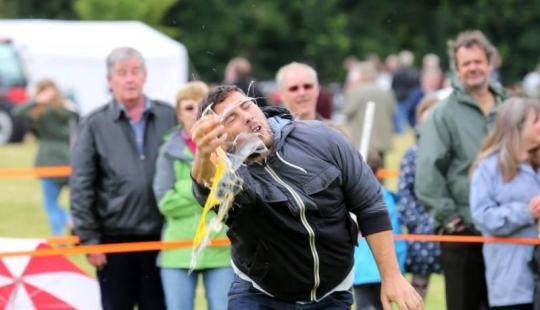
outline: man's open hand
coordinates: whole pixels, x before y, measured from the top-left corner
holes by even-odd
[[[398,305],[398,309],[403,310],[420,310],[424,309],[423,305],[423,301],[421,297],[405,278],[402,274],[397,274],[387,279],[383,279],[381,290],[381,300],[384,310],[392,310],[391,304],[392,302]]]

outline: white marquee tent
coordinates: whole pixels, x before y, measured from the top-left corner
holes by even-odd
[[[163,100],[173,104],[176,92],[188,80],[188,55],[185,46],[141,22],[135,21],[113,21],[109,22],[83,21],[20,20],[0,20],[0,38],[10,38],[19,51],[29,78],[29,91],[32,92],[35,82],[43,78],[53,78],[62,90],[73,92],[83,115],[103,104],[111,98],[106,79],[106,57],[115,47],[130,46],[141,52],[146,61],[148,76],[144,91],[150,98]]]

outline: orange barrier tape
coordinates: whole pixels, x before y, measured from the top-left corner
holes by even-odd
[[[0,169],[0,178],[10,178],[33,177],[39,178],[54,177],[65,177],[71,174],[71,166],[53,166],[51,167],[46,167],[24,168],[20,168]]]
[[[71,167],[67,166],[55,166],[53,167],[46,167],[24,168],[0,169],[0,178],[11,178],[34,177],[40,178],[51,177],[65,177],[71,175]],[[396,178],[400,175],[398,170],[384,169],[378,170],[377,176],[380,178]]]
[[[59,245],[76,244],[80,242],[80,240],[78,236],[57,236],[59,237],[55,237],[45,238],[48,244],[53,245]]]
[[[27,256],[43,256],[66,255],[70,255],[94,253],[116,253],[142,251],[148,251],[172,249],[191,247],[193,242],[190,240],[182,240],[184,241],[163,242],[159,241],[147,242],[117,243],[113,244],[85,245],[77,246],[69,248],[57,248],[41,249],[33,251],[0,252],[0,258],[4,257]],[[213,239],[209,246],[226,246],[230,244],[229,240],[225,238]]]
[[[392,178],[398,178],[399,176],[399,170],[387,169],[381,169],[377,171],[377,177],[381,179]]]
[[[146,242],[120,243],[114,244],[85,245],[63,248],[43,249],[32,251],[6,252],[0,252],[0,257],[29,256],[43,256],[66,255],[97,253],[116,253],[140,251],[147,251],[173,249],[191,247],[193,242],[190,240],[182,240],[182,241],[160,242],[162,241]],[[511,243],[531,245],[540,245],[540,239],[526,238],[491,237],[473,236],[424,235],[394,235],[394,239],[398,240],[421,241],[449,242],[472,243],[482,243],[486,242],[493,243]],[[67,244],[69,240],[74,243],[78,242],[78,237],[54,237],[46,239],[53,244]],[[209,246],[226,246],[231,243],[226,237],[219,239],[212,239]]]

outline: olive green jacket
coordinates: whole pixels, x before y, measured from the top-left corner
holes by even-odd
[[[34,100],[14,108],[12,113],[29,121],[31,127],[35,129],[36,135],[38,138],[38,152],[35,161],[35,166],[62,166],[70,164],[70,140],[72,136],[78,116],[74,108],[70,105],[66,105],[66,108],[60,109],[55,109],[52,105],[48,105],[40,116],[36,118],[32,117],[31,111],[38,105]]]
[[[474,230],[472,222],[469,204],[469,170],[471,165],[476,159],[482,142],[492,127],[501,102],[507,98],[507,94],[499,83],[490,82],[489,88],[496,98],[496,104],[486,117],[475,101],[464,88],[458,80],[452,82],[453,92],[444,100],[437,104],[420,130],[419,148],[416,165],[415,193],[425,208],[431,211],[437,223],[439,228],[444,227],[447,223],[456,218],[461,217],[466,226]]]

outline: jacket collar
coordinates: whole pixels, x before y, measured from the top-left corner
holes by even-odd
[[[452,80],[452,86],[454,90],[453,94],[457,97],[457,101],[468,105],[473,106],[478,108],[478,103],[474,100],[470,94],[465,88],[459,79],[457,77]],[[492,111],[494,114],[498,109],[500,104],[507,96],[506,92],[500,83],[492,79],[489,79],[488,87],[490,91],[495,97],[495,105]]]
[[[115,98],[108,103],[109,107],[109,113],[111,117],[114,121],[118,121],[122,115],[126,116],[125,113],[125,109]],[[145,98],[145,112],[149,115],[154,114],[155,110],[155,106],[154,102],[146,97]]]
[[[270,106],[266,106],[268,107],[262,107],[261,109],[266,117],[269,118],[276,116],[278,116],[282,118],[287,119],[293,120],[293,117],[290,111],[284,108],[280,107]]]
[[[280,149],[284,139],[292,129],[289,125],[294,119],[293,115],[287,109],[279,107],[263,107],[262,110],[268,120],[270,128],[273,134],[274,140],[274,144],[273,149],[278,150]]]
[[[182,133],[182,127],[178,126],[170,133],[164,145],[164,152],[173,158],[178,159],[189,162],[193,161],[193,155],[189,149],[186,143]]]

